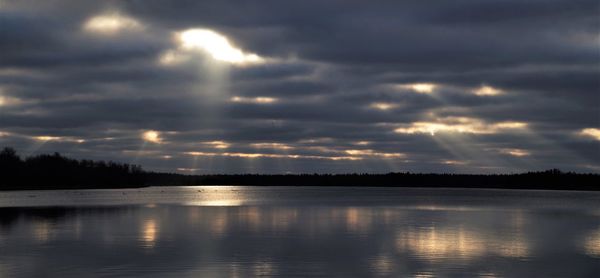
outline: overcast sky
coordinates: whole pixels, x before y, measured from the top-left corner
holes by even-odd
[[[397,171],[481,173],[558,169],[600,173],[600,4],[597,0],[409,1],[285,1],[277,0],[243,1],[164,1],[0,0],[0,146],[13,146],[24,156],[55,151],[77,158],[101,159],[140,164],[146,169],[187,173],[245,173],[382,172]]]

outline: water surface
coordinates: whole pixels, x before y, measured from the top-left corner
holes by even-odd
[[[324,187],[156,187],[139,189],[0,192],[0,277],[389,277],[600,277],[600,193],[589,192],[394,188]]]

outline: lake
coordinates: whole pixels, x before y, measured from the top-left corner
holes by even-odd
[[[155,187],[136,189],[33,191],[0,192],[0,277],[391,277],[600,277],[600,192],[425,188],[295,187],[197,186],[193,187]]]

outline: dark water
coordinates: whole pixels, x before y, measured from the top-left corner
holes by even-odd
[[[155,187],[144,189],[117,190],[0,192],[0,277],[390,277],[600,277],[600,193],[579,192],[443,189],[276,187],[192,187],[170,188]]]

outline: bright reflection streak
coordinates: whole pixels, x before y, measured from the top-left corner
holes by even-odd
[[[253,267],[254,273],[254,277],[274,277],[277,272],[276,265],[269,259],[263,259],[265,260],[258,261],[254,263]]]
[[[203,206],[215,206],[219,207],[236,206],[240,206],[244,204],[241,200],[231,199],[223,199],[221,200],[205,200],[191,201],[185,202],[186,205]]]
[[[142,133],[142,139],[145,141],[158,144],[162,143],[162,138],[160,138],[160,133],[157,131],[151,130],[149,130]]]
[[[375,102],[377,103],[373,103],[368,107],[375,109],[385,111],[397,108],[398,106],[398,104],[391,103]]]
[[[409,250],[415,253],[420,257],[430,260],[438,260],[458,257],[464,259],[473,259],[478,258],[487,253],[495,253],[504,257],[519,258],[526,257],[529,253],[529,247],[522,237],[506,238],[501,236],[497,237],[487,237],[474,231],[468,230],[462,227],[454,228],[446,228],[426,227],[428,228],[404,230],[399,233],[396,239],[396,248],[401,252],[405,250]]]
[[[46,242],[50,239],[51,227],[50,223],[49,223],[45,221],[41,221],[41,222],[36,223],[33,229],[33,234],[36,241],[42,242]]]
[[[500,149],[500,152],[506,154],[513,156],[520,157],[528,156],[531,154],[528,151],[520,149],[512,149],[508,148],[510,149]]]
[[[92,17],[85,22],[82,27],[85,31],[103,34],[107,35],[111,35],[119,32],[125,30],[138,30],[143,28],[142,24],[133,18],[116,13],[110,13],[108,14],[100,15]]]
[[[469,233],[462,228],[456,229],[438,229],[435,227],[430,227],[425,230],[410,230],[399,234],[396,243],[397,250],[410,250],[416,253],[421,257],[431,260],[435,260],[453,257],[469,258],[478,257],[483,254],[486,250],[482,239],[475,234]]]
[[[579,135],[584,136],[590,137],[596,140],[600,141],[600,129],[596,128],[584,128],[586,129],[582,129],[579,133]]]
[[[350,207],[345,210],[345,217],[346,227],[350,232],[355,233],[364,233],[368,232],[371,227],[372,221],[373,221],[372,217],[372,213],[370,210],[363,208]]]
[[[585,238],[584,243],[584,247],[586,254],[596,257],[600,257],[600,227],[587,237]]]
[[[141,239],[143,243],[142,247],[147,248],[152,248],[155,246],[158,234],[158,226],[156,220],[152,219],[148,219],[143,223],[142,230],[142,234]]]
[[[388,255],[381,255],[372,259],[370,263],[371,268],[375,270],[377,274],[382,275],[390,275],[394,269],[395,267],[394,260]]]
[[[197,49],[203,50],[212,56],[216,60],[222,61],[234,64],[238,64],[259,63],[263,62],[263,59],[257,55],[252,53],[245,53],[240,49],[233,46],[225,36],[214,31],[206,29],[189,29],[178,34],[179,39],[184,49],[192,50]]]
[[[428,133],[433,136],[438,132],[453,132],[479,134],[494,134],[506,130],[517,130],[527,128],[527,123],[519,122],[509,122],[487,123],[479,119],[464,117],[448,117],[439,119],[435,122],[415,122],[405,126],[393,130],[397,133],[407,134],[422,133]]]
[[[268,104],[277,102],[278,100],[277,98],[269,97],[256,97],[252,98],[246,97],[235,96],[230,99],[231,102],[241,103],[245,103],[264,104]]]
[[[490,86],[485,85],[473,91],[474,94],[478,96],[495,96],[500,94],[503,92],[499,89],[497,89]]]

